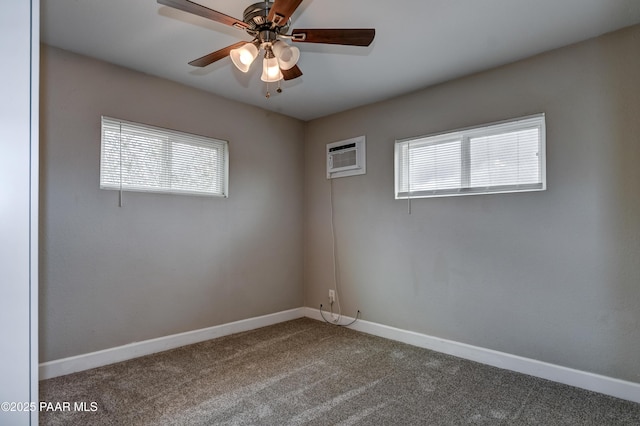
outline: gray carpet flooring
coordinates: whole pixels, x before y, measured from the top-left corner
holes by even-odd
[[[611,397],[500,369],[334,326],[310,319],[299,319],[128,361],[40,382],[40,400],[50,402],[87,402],[88,409],[94,401],[96,411],[68,411],[40,412],[41,425],[477,425],[640,425],[640,405]]]

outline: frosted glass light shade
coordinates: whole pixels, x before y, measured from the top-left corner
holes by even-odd
[[[274,58],[265,58],[263,61],[263,72],[261,78],[262,81],[267,82],[276,82],[284,78],[280,70],[280,66],[279,66],[277,58],[273,57]]]
[[[284,70],[288,70],[297,64],[300,56],[300,52],[298,48],[294,46],[291,46],[279,40],[274,43],[272,48],[274,54],[278,60],[280,67]]]
[[[243,46],[239,48],[230,50],[230,54],[231,60],[238,69],[243,72],[248,72],[250,66],[258,55],[258,48],[252,43],[248,43]]]

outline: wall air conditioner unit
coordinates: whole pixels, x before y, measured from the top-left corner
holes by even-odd
[[[361,136],[352,139],[331,143],[326,146],[327,152],[327,179],[330,179],[349,176],[365,174],[366,170],[365,141],[365,136]]]

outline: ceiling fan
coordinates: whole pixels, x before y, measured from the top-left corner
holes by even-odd
[[[228,56],[240,71],[247,72],[261,50],[264,51],[263,68],[261,80],[268,83],[278,82],[278,94],[282,91],[280,87],[280,80],[291,80],[299,77],[303,74],[297,64],[300,54],[299,48],[287,44],[284,40],[294,42],[331,44],[369,47],[375,36],[375,29],[295,29],[288,33],[291,22],[291,16],[303,0],[281,0],[265,1],[253,4],[245,9],[242,21],[189,0],[157,0],[158,3],[219,22],[245,31],[254,38],[251,42],[241,41],[189,62],[191,66],[204,67]],[[271,95],[267,89],[267,99]]]

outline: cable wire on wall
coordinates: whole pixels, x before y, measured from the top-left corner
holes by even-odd
[[[334,219],[333,187],[333,179],[329,179],[329,195],[330,219],[332,242],[333,277],[334,282],[335,302],[337,305],[338,310],[337,315],[333,310],[334,301],[330,301],[330,308],[331,320],[328,320],[324,315],[323,308],[323,304],[320,304],[320,313],[325,322],[338,326],[350,326],[358,320],[361,311],[358,310],[355,318],[347,324],[340,324],[342,317],[342,310],[340,301],[340,297],[338,289],[339,278],[338,269],[337,250],[336,235]]]

